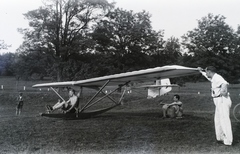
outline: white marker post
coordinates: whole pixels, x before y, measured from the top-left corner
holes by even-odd
[[[2,91],[4,89],[2,84],[1,87]]]

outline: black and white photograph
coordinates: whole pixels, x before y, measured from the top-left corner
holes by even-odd
[[[240,0],[0,0],[0,150],[0,154],[239,154],[240,148],[240,20]]]

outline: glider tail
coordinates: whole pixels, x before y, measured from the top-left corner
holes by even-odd
[[[158,96],[161,96],[171,91],[172,89],[171,85],[170,80],[169,78],[165,78],[167,79],[156,80],[156,85],[160,85],[158,86],[162,85],[164,87],[154,88],[149,88],[148,91],[148,98],[154,98]],[[167,86],[168,85],[170,86]]]

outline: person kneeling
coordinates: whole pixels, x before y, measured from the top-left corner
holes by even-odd
[[[180,96],[176,94],[176,95],[173,96],[173,103],[169,104],[166,104],[160,103],[164,106],[162,107],[163,113],[163,118],[169,117],[172,118],[182,118],[183,112],[183,110],[182,105],[183,105],[181,101],[178,100],[180,100]]]
[[[75,94],[75,90],[74,89],[70,89],[69,92],[69,100],[67,101],[60,102],[60,100],[53,106],[47,105],[47,108],[49,112],[51,112],[58,109],[62,109],[64,113],[75,113],[76,111],[75,107],[78,101],[78,98]]]

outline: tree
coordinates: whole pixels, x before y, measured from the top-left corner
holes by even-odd
[[[148,59],[149,55],[153,52],[152,46],[153,42],[156,43],[159,38],[160,34],[152,30],[150,18],[150,14],[144,11],[137,13],[132,12],[134,11],[128,11],[118,8],[116,8],[108,13],[104,19],[99,22],[95,27],[95,29],[92,35],[93,39],[96,43],[95,50],[100,53],[106,54],[112,57],[108,59],[112,62],[111,64],[115,70],[117,69],[121,72],[125,71],[129,71],[131,69],[138,69],[149,66],[151,61]]]
[[[227,25],[225,21],[226,17],[218,15],[214,16],[213,14],[209,14],[205,17],[198,21],[198,27],[191,31],[190,31],[182,37],[183,39],[183,44],[187,50],[189,54],[193,55],[192,61],[187,63],[193,63],[190,65],[195,67],[200,66],[205,67],[211,65],[215,66],[219,70],[219,73],[225,76],[230,80],[232,80],[236,74],[236,68],[239,68],[239,63],[234,64],[233,66],[232,61],[235,61],[234,55],[237,54],[235,49],[239,44],[236,40],[237,36],[233,29],[228,25]]]
[[[49,69],[53,63],[49,56],[45,56],[47,55],[43,52],[39,51],[32,51],[29,53],[25,52],[21,52],[20,54],[15,53],[15,62],[14,69],[15,75],[21,78],[26,80],[33,79],[42,79],[48,74],[50,74],[51,70],[52,69]]]
[[[2,55],[0,55],[0,75],[8,76],[12,76],[14,73],[14,68],[13,68],[15,61],[14,62],[15,56],[13,53],[6,53]]]
[[[9,49],[7,48],[12,46],[5,44],[4,40],[0,40],[0,50],[3,49]]]
[[[108,3],[106,0],[53,0],[47,5],[36,10],[30,11],[24,15],[29,21],[29,25],[32,29],[18,29],[24,36],[24,41],[19,51],[22,52],[41,51],[42,52],[54,60],[54,65],[52,65],[52,72],[56,72],[58,74],[56,76],[58,81],[61,81],[63,77],[63,70],[66,70],[64,66],[68,67],[69,62],[73,57],[77,55],[85,52],[89,52],[89,49],[92,45],[88,35],[88,34],[91,29],[91,25],[105,15],[105,14],[113,5]]]
[[[173,37],[169,38],[163,45],[163,47],[161,51],[160,52],[159,63],[162,67],[162,65],[167,65],[178,64],[178,58],[182,56],[181,53],[181,44],[180,44],[178,39]]]

